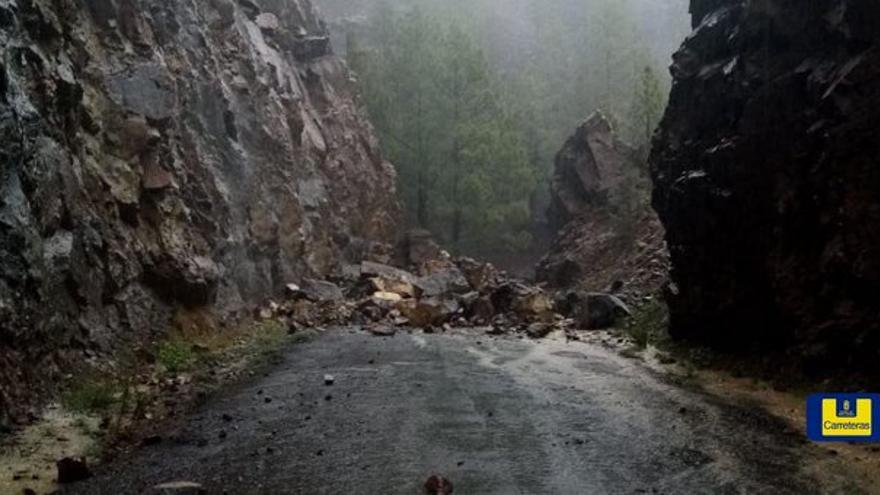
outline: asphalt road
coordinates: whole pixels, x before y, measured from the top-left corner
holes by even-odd
[[[815,493],[817,485],[801,469],[806,463],[802,436],[754,407],[731,404],[679,387],[641,365],[599,345],[478,336],[405,334],[385,339],[350,330],[335,330],[290,348],[281,363],[268,375],[228,390],[204,406],[176,436],[100,469],[96,478],[67,489],[64,494],[141,494],[158,483],[184,480],[202,483],[213,494],[418,494],[428,476],[439,473],[453,482],[456,494],[597,494],[662,493],[666,494]],[[336,376],[333,386],[324,385],[324,374]]]

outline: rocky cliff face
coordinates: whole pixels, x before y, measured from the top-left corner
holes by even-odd
[[[582,123],[557,154],[554,173],[551,183],[551,204],[547,217],[557,237],[536,270],[538,280],[559,287],[580,287],[595,291],[613,290],[622,292],[631,303],[643,295],[656,292],[666,280],[668,259],[663,240],[663,229],[647,201],[648,180],[641,171],[636,151],[618,139],[609,121],[598,112]]]
[[[877,2],[834,0],[824,2],[691,0],[694,30],[674,57],[672,71],[675,78],[670,104],[653,149],[654,205],[666,227],[672,257],[674,282],[669,291],[672,334],[724,347],[772,342],[782,345],[813,364],[832,364],[840,369],[877,367],[880,348],[880,305],[875,298],[880,290],[880,95],[880,6]]]
[[[360,258],[378,242],[392,241],[397,213],[393,168],[383,159],[370,127],[358,109],[346,66],[331,53],[326,30],[307,0],[0,0],[0,273],[0,411],[20,410],[26,387],[57,376],[69,361],[152,338],[166,331],[179,308],[209,308],[232,316],[302,276],[327,274],[341,257]]]

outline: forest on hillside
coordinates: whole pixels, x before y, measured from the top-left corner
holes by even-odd
[[[577,125],[595,111],[602,111],[613,123],[618,136],[646,157],[651,136],[663,110],[669,86],[668,55],[687,30],[686,1],[664,2],[603,0],[542,2],[483,0],[476,1],[380,0],[357,2],[322,0],[318,4],[329,20],[338,52],[346,56],[358,79],[365,105],[387,154],[397,168],[408,224],[430,230],[443,245],[454,252],[486,256],[502,252],[527,252],[549,235],[543,216],[548,204],[548,180],[556,153]]]

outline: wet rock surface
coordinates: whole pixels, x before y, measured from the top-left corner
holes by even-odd
[[[325,278],[343,258],[356,263],[382,251],[376,245],[394,242],[397,213],[393,168],[383,159],[373,132],[357,107],[348,69],[330,50],[327,33],[308,0],[165,2],[134,0],[82,2],[33,0],[0,3],[0,316],[0,414],[20,420],[72,362],[82,362],[83,353],[111,355],[117,347],[129,348],[163,335],[179,308],[204,307],[232,320],[302,277]]]
[[[839,0],[806,4],[781,1],[756,2],[692,0],[694,31],[674,57],[672,70],[675,80],[668,109],[655,142],[651,163],[655,185],[654,204],[666,228],[673,267],[673,284],[666,293],[670,304],[672,334],[726,349],[777,344],[811,367],[877,371],[880,336],[877,326],[880,307],[872,296],[880,289],[880,170],[880,111],[880,7],[877,3]]]
[[[268,375],[221,394],[201,408],[171,440],[154,445],[116,463],[97,468],[95,479],[65,487],[64,494],[142,493],[161,483],[184,479],[201,485],[210,493],[421,493],[428,478],[438,473],[460,493],[500,494],[515,493],[819,493],[819,485],[800,469],[816,455],[780,421],[748,407],[729,404],[672,386],[614,352],[593,344],[452,335],[402,334],[380,340],[355,329],[337,328],[290,349],[282,363]],[[335,376],[333,387],[325,385],[324,374]]]

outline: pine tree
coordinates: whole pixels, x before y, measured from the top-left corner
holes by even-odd
[[[644,66],[636,85],[635,94],[633,99],[632,120],[638,147],[646,151],[650,146],[653,133],[660,120],[664,107],[664,99],[659,80],[650,66]]]

